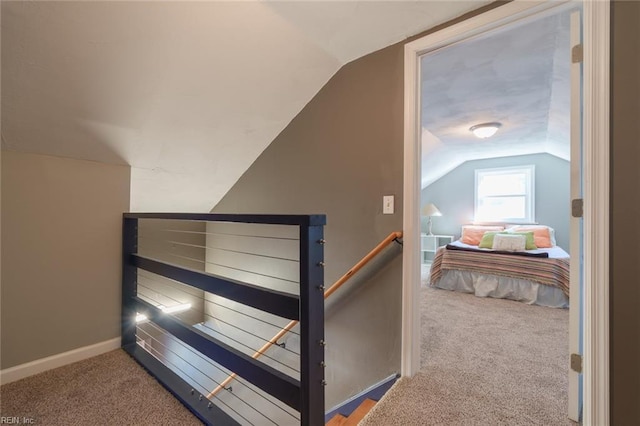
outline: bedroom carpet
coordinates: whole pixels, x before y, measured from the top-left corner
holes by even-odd
[[[479,298],[473,295],[431,288],[421,287],[421,322],[422,332],[420,372],[412,378],[399,380],[363,420],[361,426],[419,425],[577,425],[567,419],[568,329],[568,310],[533,306],[506,300]]]
[[[105,354],[29,377],[0,387],[0,415],[8,417],[19,416],[22,425],[23,416],[33,420],[34,425],[178,425],[185,426],[203,424],[121,349]]]

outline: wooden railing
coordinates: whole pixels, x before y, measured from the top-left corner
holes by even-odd
[[[402,238],[402,232],[397,231],[390,234],[334,283],[329,288],[324,291],[324,299],[326,299],[340,288],[361,269],[377,256],[380,252],[390,244]],[[275,335],[261,348],[253,354],[252,358],[256,359],[263,355],[267,350],[275,344],[298,324],[298,320],[293,320]],[[214,396],[222,390],[227,388],[232,381],[238,376],[235,372],[229,376],[212,391],[208,394],[208,399]]]
[[[390,234],[347,272],[325,291],[324,298],[326,299],[337,290],[349,279],[376,256],[386,247],[393,242],[402,238],[402,232],[397,231]]]

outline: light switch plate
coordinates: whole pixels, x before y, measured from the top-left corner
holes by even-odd
[[[394,212],[394,197],[393,195],[389,195],[387,196],[383,196],[383,214],[393,214]]]

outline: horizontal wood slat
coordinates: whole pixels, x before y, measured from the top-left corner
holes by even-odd
[[[310,226],[322,226],[326,224],[326,215],[294,215],[244,214],[224,214],[202,213],[123,213],[124,219],[160,219],[183,220],[228,222],[249,223],[274,224]]]
[[[228,369],[235,372],[243,378],[296,410],[300,410],[300,382],[278,371],[199,330],[183,322],[173,315],[164,314],[161,310],[135,296],[134,300],[139,312],[143,313],[152,321],[181,341]]]
[[[299,301],[297,296],[243,283],[202,272],[193,270],[132,254],[129,261],[131,265],[154,273],[198,288],[207,292],[212,293],[279,316],[290,319],[299,319]]]

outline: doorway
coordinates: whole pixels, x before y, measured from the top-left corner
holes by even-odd
[[[585,212],[584,219],[585,233],[584,248],[585,258],[584,279],[585,285],[584,348],[588,361],[584,366],[584,422],[608,424],[608,356],[602,349],[608,347],[608,266],[607,262],[608,238],[608,210],[600,206],[608,206],[608,72],[609,2],[586,2],[584,6],[584,29],[585,71],[583,88],[584,98],[584,115],[583,136],[585,165],[584,176]],[[403,339],[402,372],[403,376],[411,376],[418,371],[420,355],[418,341],[420,334],[418,317],[419,307],[417,302],[420,282],[420,218],[419,214],[421,179],[420,167],[421,149],[417,110],[419,101],[416,95],[420,85],[417,72],[419,55],[477,36],[482,33],[552,9],[559,5],[550,2],[539,4],[513,2],[490,11],[407,44],[405,48],[405,186],[404,209],[405,251],[403,263]]]

